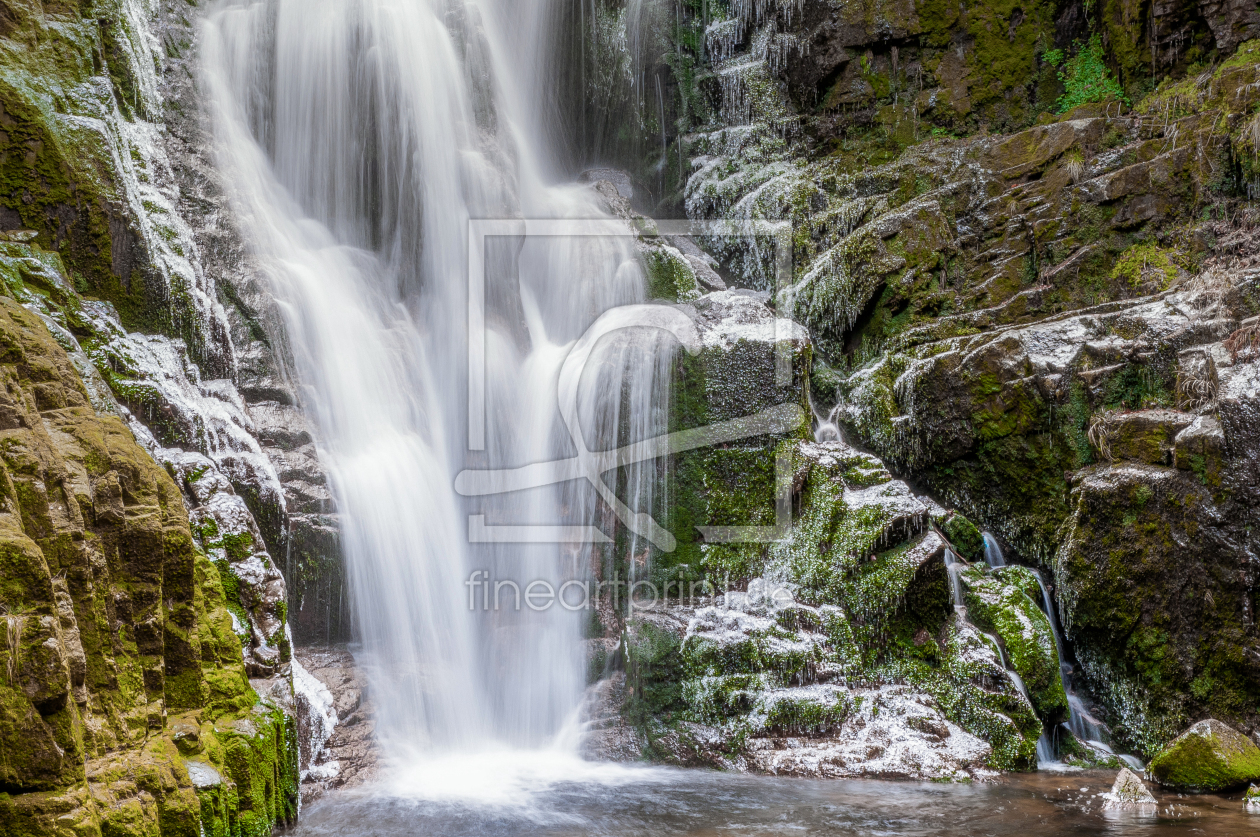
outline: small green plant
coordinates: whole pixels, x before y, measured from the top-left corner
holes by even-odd
[[[1124,280],[1134,292],[1156,293],[1166,290],[1178,275],[1178,266],[1174,260],[1172,251],[1164,249],[1153,243],[1135,243],[1121,255],[1111,273],[1111,278]]]
[[[1043,54],[1044,61],[1057,68],[1059,80],[1064,84],[1065,92],[1057,102],[1058,111],[1062,113],[1083,104],[1116,100],[1128,104],[1128,99],[1106,65],[1104,52],[1100,36],[1095,33],[1086,43],[1076,42],[1076,54],[1069,58],[1062,49],[1049,50]]]

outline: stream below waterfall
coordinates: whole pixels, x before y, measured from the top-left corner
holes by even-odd
[[[1104,810],[1102,794],[1111,789],[1114,771],[1044,772],[1008,775],[993,783],[947,784],[869,780],[816,780],[575,762],[567,757],[535,754],[524,761],[472,759],[423,771],[409,792],[400,784],[362,788],[331,795],[305,808],[296,837],[427,835],[751,835],[826,834],[851,835],[1052,835],[1260,834],[1260,816],[1246,813],[1240,796],[1158,794],[1159,812],[1149,815]],[[457,782],[475,773],[481,781]]]

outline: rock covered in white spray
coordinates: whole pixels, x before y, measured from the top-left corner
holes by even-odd
[[[294,697],[297,704],[299,759],[302,781],[311,778],[325,779],[335,777],[341,768],[336,760],[324,760],[326,746],[338,722],[333,696],[325,685],[313,675],[296,658],[291,661]]]

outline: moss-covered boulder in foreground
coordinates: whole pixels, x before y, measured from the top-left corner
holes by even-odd
[[[1148,771],[1152,777],[1166,787],[1193,792],[1214,792],[1234,789],[1260,779],[1260,749],[1248,738],[1224,723],[1211,719],[1197,723],[1173,741],[1150,762]]]

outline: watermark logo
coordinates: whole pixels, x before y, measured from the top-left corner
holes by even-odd
[[[588,482],[626,528],[665,553],[676,549],[676,538],[650,514],[632,510],[603,479],[603,475],[620,467],[700,448],[768,434],[785,434],[801,426],[807,418],[798,404],[781,404],[743,417],[667,434],[608,451],[589,450],[578,420],[578,384],[588,360],[603,337],[621,329],[648,328],[671,333],[688,353],[700,352],[701,345],[693,321],[679,309],[662,303],[619,306],[603,313],[574,344],[562,364],[557,395],[561,415],[577,456],[507,469],[467,469],[456,475],[455,490],[463,496],[488,496],[582,479]],[[647,232],[613,220],[513,220],[473,220],[469,222],[468,394],[469,450],[485,450],[486,399],[486,294],[485,255],[486,239],[493,236],[637,237],[648,236],[737,236],[773,240],[776,287],[786,289],[791,279],[790,223],[784,222],[658,222]],[[611,538],[596,526],[541,525],[488,525],[481,513],[468,517],[468,538],[473,543],[611,543]],[[707,543],[773,542],[783,539],[791,522],[791,472],[787,456],[776,455],[775,524],[771,526],[698,526]],[[775,385],[781,387],[792,382],[792,352],[788,321],[776,319],[775,356]]]
[[[596,609],[601,601],[610,603],[616,612],[623,600],[631,610],[650,610],[661,604],[677,603],[682,604],[720,603],[724,606],[759,605],[778,610],[796,604],[795,591],[791,585],[756,580],[749,585],[747,592],[732,591],[728,577],[724,589],[728,592],[720,594],[709,580],[668,579],[660,583],[645,579],[580,580],[571,579],[558,584],[546,579],[538,579],[522,584],[513,579],[498,579],[489,570],[479,569],[471,572],[463,584],[467,590],[467,606],[470,611],[546,611],[558,608],[572,612]]]

